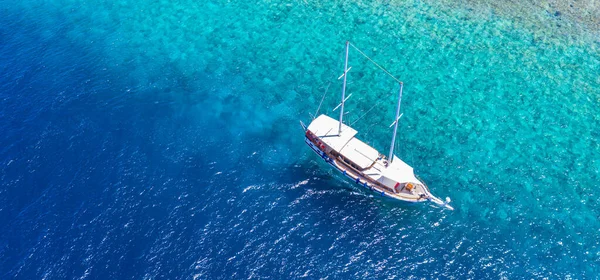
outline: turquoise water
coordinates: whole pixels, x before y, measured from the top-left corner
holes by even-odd
[[[0,232],[0,276],[23,278],[117,277],[122,278],[240,278],[256,277],[405,278],[597,278],[600,271],[600,204],[598,198],[600,163],[600,44],[589,34],[569,33],[569,23],[549,13],[542,28],[527,24],[527,13],[519,21],[500,15],[421,1],[259,1],[55,1],[3,3],[1,27],[3,70],[1,96],[4,101],[0,161],[2,180],[0,219],[6,222]],[[351,41],[406,83],[396,153],[412,166],[439,197],[452,197],[453,212],[425,206],[408,206],[378,199],[342,180],[305,147],[298,120],[309,121],[329,86],[321,112],[330,113],[338,102],[344,40]],[[350,54],[348,121],[352,123],[375,103],[378,108],[354,125],[362,138],[384,152],[390,139],[396,89],[395,83],[355,53]]]

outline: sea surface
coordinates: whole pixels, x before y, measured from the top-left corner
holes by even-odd
[[[600,279],[600,44],[594,24],[576,16],[587,11],[580,1],[569,12],[541,3],[520,2],[516,11],[510,2],[465,1],[458,4],[443,1],[207,0],[87,0],[0,0],[0,279],[321,279],[519,279],[523,278]],[[325,95],[320,112],[336,117],[332,110],[340,100],[344,44],[347,39],[405,83],[396,154],[413,167],[438,197],[451,197],[455,212],[426,205],[408,205],[385,200],[352,184],[330,169],[304,144],[299,119],[308,123]],[[387,153],[398,85],[351,48],[346,121],[358,130],[360,138]]]

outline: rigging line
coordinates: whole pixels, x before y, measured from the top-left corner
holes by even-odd
[[[376,66],[382,70],[388,75],[392,78],[399,83],[402,83],[402,81],[401,81],[395,77],[383,67],[381,66],[373,60],[363,52],[355,46],[350,42],[349,45],[353,47],[355,49],[366,58]]]
[[[320,102],[317,110],[313,118],[314,120],[317,116],[319,111],[320,111],[320,107],[321,107],[325,97],[332,82],[330,80],[327,86],[325,93],[324,93]],[[343,55],[345,54],[341,53],[339,58],[338,63],[342,63],[344,58]],[[335,75],[335,70],[332,69],[331,71],[332,75]]]
[[[323,101],[326,95],[331,84],[331,80],[328,84],[325,92],[324,95],[323,95],[317,110],[314,116],[315,116],[316,119],[316,115],[317,116]]]
[[[383,97],[383,94],[377,97],[378,101],[368,110],[361,116],[356,120],[353,122],[352,122],[350,126],[354,125],[357,122],[364,117],[373,109],[378,105],[385,99],[381,98]],[[386,97],[386,98],[390,96],[389,92]]]
[[[352,126],[357,122],[364,117],[372,110],[381,102],[381,99],[377,102],[368,110],[361,116],[360,117],[350,124],[350,126]]]
[[[365,135],[371,135],[370,133],[372,129],[375,125],[376,124],[371,124],[367,129]],[[373,142],[372,140],[371,142]]]

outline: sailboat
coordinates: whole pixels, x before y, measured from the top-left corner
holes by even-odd
[[[335,110],[340,107],[339,121],[324,114],[317,116],[307,127],[301,120],[300,122],[305,132],[305,143],[329,165],[359,185],[383,196],[402,201],[414,203],[421,202],[431,202],[436,205],[450,210],[454,210],[448,197],[444,201],[433,195],[427,185],[415,175],[413,168],[395,155],[394,150],[397,131],[400,118],[400,109],[403,87],[403,83],[397,79],[357,48],[352,45],[356,50],[398,82],[400,86],[395,118],[393,124],[393,131],[389,153],[387,157],[356,137],[358,131],[343,123],[344,113],[344,105],[347,100],[346,93],[346,84],[348,73],[348,57],[350,42],[347,40],[345,50],[345,64],[343,78],[341,102]]]

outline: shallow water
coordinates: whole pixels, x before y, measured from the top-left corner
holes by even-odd
[[[523,20],[450,5],[413,1],[346,2],[342,1],[271,1],[253,2],[197,1],[56,1],[11,3],[0,11],[0,131],[0,275],[4,278],[256,278],[260,277],[401,278],[596,278],[600,270],[600,215],[598,197],[600,162],[600,53],[592,35],[567,33],[551,23],[537,28]],[[339,99],[343,45],[347,38],[405,82],[397,155],[410,164],[439,197],[451,196],[456,212],[444,211],[424,205],[406,206],[375,197],[343,180],[305,147],[298,120],[309,121],[328,87],[321,113],[331,114]],[[397,85],[356,53],[350,52],[348,122],[354,122],[375,103],[378,107],[354,125],[362,138],[384,152],[388,146]]]

